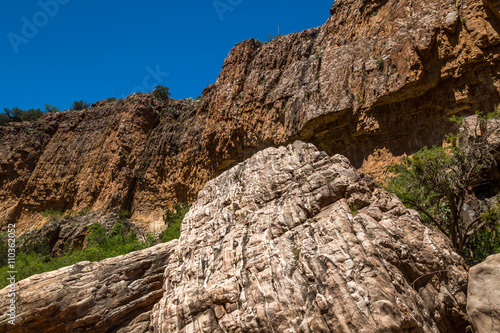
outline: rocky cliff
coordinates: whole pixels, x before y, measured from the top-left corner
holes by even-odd
[[[356,166],[380,179],[384,177],[385,166],[404,154],[410,154],[423,146],[439,142],[453,128],[447,117],[455,113],[468,114],[478,110],[491,111],[499,102],[500,46],[498,8],[489,0],[427,0],[423,1],[397,0],[380,1],[341,0],[331,7],[331,16],[323,26],[277,38],[267,43],[249,40],[236,45],[228,56],[216,82],[205,89],[200,100],[159,102],[144,94],[135,94],[125,100],[112,103],[96,103],[91,110],[50,115],[35,124],[24,124],[0,129],[0,224],[19,219],[19,230],[26,230],[41,221],[36,214],[48,208],[66,211],[87,208],[104,211],[117,207],[131,211],[134,219],[144,222],[154,228],[162,213],[175,202],[192,201],[205,182],[266,147],[283,145],[298,139],[312,143],[330,154],[342,153]]]
[[[0,213],[0,219],[3,223],[21,218],[17,226],[21,232],[40,225],[47,221],[39,214],[47,209],[76,212],[89,209],[107,212],[120,209],[132,211],[140,216],[149,217],[148,212],[158,212],[154,215],[157,219],[170,203],[192,201],[194,191],[207,180],[209,169],[189,158],[196,138],[196,129],[190,126],[198,101],[172,101],[161,103],[146,95],[135,94],[122,101],[97,103],[90,110],[48,114],[35,124],[24,123],[0,128],[0,205],[3,209]]]
[[[465,309],[467,277],[463,259],[453,252],[447,239],[422,223],[416,211],[407,210],[398,199],[377,186],[371,178],[353,168],[345,157],[338,155],[330,157],[309,144],[298,141],[286,147],[265,149],[207,183],[184,220],[180,240],[94,264],[81,263],[19,282],[17,324],[11,332],[27,332],[33,328],[51,332],[293,332],[464,332],[468,324]],[[0,291],[0,329],[7,326],[8,287]]]

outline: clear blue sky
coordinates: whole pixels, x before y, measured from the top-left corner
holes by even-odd
[[[281,22],[280,33],[286,34],[322,25],[329,16],[329,9],[334,0],[313,0],[308,2],[293,0],[210,0],[191,1],[151,0],[142,1],[133,0],[48,0],[18,1],[4,1],[0,6],[1,13],[0,28],[0,53],[2,57],[0,64],[0,110],[17,106],[23,109],[42,108],[46,102],[63,110],[69,108],[74,100],[84,100],[91,103],[110,97],[124,97],[136,91],[149,92],[151,87],[160,84],[169,87],[174,99],[200,96],[203,88],[215,81],[225,58],[236,43],[252,37],[266,42],[269,34],[277,35],[277,22]]]

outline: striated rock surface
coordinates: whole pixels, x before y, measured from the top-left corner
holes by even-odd
[[[468,323],[465,313],[467,277],[463,260],[452,250],[447,239],[437,232],[423,225],[417,213],[408,209],[396,198],[377,186],[371,178],[353,168],[344,156],[337,155],[330,157],[309,144],[298,141],[286,147],[265,149],[206,184],[183,222],[180,238],[165,270],[164,294],[151,313],[150,330],[154,332],[442,332],[464,332]]]
[[[66,212],[88,209],[107,212],[122,209],[147,217],[150,211],[156,212],[156,217],[162,226],[161,217],[169,203],[185,202],[193,198],[192,188],[197,189],[207,178],[205,170],[186,158],[185,152],[179,151],[179,147],[192,146],[191,142],[196,139],[196,128],[187,126],[188,120],[193,117],[197,101],[171,101],[161,104],[145,94],[133,94],[126,99],[110,103],[100,102],[90,110],[50,114],[33,124],[17,124],[0,128],[0,208],[0,223],[12,222],[21,217],[17,224],[18,231],[24,231],[39,226],[47,220],[38,214],[48,209]]]
[[[489,257],[483,262],[471,268],[469,274],[467,308],[467,312],[475,332],[479,333],[500,332],[500,253]]]
[[[330,154],[339,153],[347,157],[357,167],[382,179],[384,167],[392,161],[391,157],[412,153],[424,146],[440,142],[453,128],[447,117],[456,113],[466,114],[478,110],[491,111],[499,103],[500,23],[485,2],[473,0],[376,1],[338,0],[331,9],[332,17],[321,27],[281,37],[264,45],[252,39],[239,44],[229,54],[215,85],[206,91],[208,115],[207,134],[216,143],[215,152],[222,154],[225,161],[221,166],[244,159],[263,147],[283,145],[298,139],[310,142]],[[381,150],[387,152],[379,156]]]
[[[66,211],[88,208],[105,212],[115,208],[130,210],[133,218],[144,222],[153,229],[161,225],[161,214],[176,202],[192,201],[207,181],[266,147],[285,145],[298,139],[312,143],[329,154],[340,153],[347,157],[355,167],[370,173],[379,180],[384,177],[384,168],[404,154],[410,154],[424,146],[439,142],[454,128],[447,118],[454,113],[469,114],[477,110],[492,111],[500,102],[500,21],[496,15],[496,3],[489,0],[425,0],[421,1],[399,0],[376,1],[360,0],[341,0],[331,8],[332,15],[323,26],[278,38],[266,44],[252,39],[235,46],[228,56],[215,84],[207,87],[199,101],[171,101],[161,105],[145,94],[134,94],[124,101],[96,103],[91,110],[51,115],[36,124],[23,124],[0,129],[0,225],[18,220],[18,231],[31,229],[38,213],[50,208]]]
[[[83,262],[54,271],[33,276],[18,283],[16,306],[16,326],[9,325],[7,316],[10,299],[8,295],[8,287],[0,290],[0,332],[95,332],[140,333],[148,331],[150,312],[153,306],[162,296],[163,272],[172,250],[177,245],[177,239],[168,243],[163,243],[147,249],[95,263]]]

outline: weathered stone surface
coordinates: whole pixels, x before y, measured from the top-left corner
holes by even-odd
[[[327,22],[321,27],[280,37],[268,43],[249,40],[236,45],[227,58],[215,84],[206,88],[200,102],[172,101],[163,106],[143,94],[135,94],[123,101],[95,104],[91,110],[50,115],[38,123],[0,128],[0,226],[18,220],[18,231],[28,230],[39,220],[36,214],[48,208],[60,209],[66,211],[87,208],[104,211],[117,207],[131,211],[133,218],[154,227],[161,225],[161,214],[175,203],[194,199],[207,180],[266,147],[283,145],[299,139],[312,143],[329,154],[340,153],[348,157],[354,166],[383,179],[383,168],[405,153],[410,154],[424,146],[439,142],[454,128],[448,120],[450,114],[490,111],[500,102],[500,36],[500,22],[491,8],[492,1],[472,0],[394,0],[382,1],[344,0],[337,1]]]
[[[0,208],[0,223],[13,222],[22,217],[17,223],[17,230],[22,231],[39,226],[47,220],[38,214],[49,208],[66,212],[90,208],[94,210],[108,212],[113,209],[124,209],[140,215],[140,211],[155,211],[157,205],[161,207],[155,216],[162,225],[161,216],[169,202],[184,202],[188,200],[187,184],[195,188],[200,181],[206,181],[206,176],[197,180],[192,178],[191,172],[199,177],[203,174],[193,163],[189,163],[178,147],[192,145],[186,143],[196,139],[196,127],[184,128],[188,119],[193,117],[197,101],[170,101],[164,105],[143,94],[134,94],[124,100],[111,103],[102,103],[90,110],[49,114],[35,124],[20,124],[0,128]],[[181,161],[186,162],[187,166],[179,167]],[[150,217],[145,212],[143,216]]]
[[[405,0],[373,1],[345,0],[336,2],[332,9],[332,17],[321,27],[281,37],[265,45],[253,40],[240,43],[231,51],[217,80],[215,88],[210,92],[209,119],[207,129],[217,144],[216,151],[221,153],[226,161],[242,161],[257,149],[268,146],[278,146],[298,139],[310,142],[330,154],[339,153],[347,157],[354,166],[381,178],[384,163],[366,163],[368,158],[382,149],[387,149],[386,158],[412,153],[424,146],[438,143],[454,128],[447,118],[454,113],[469,113],[474,110],[492,111],[499,102],[499,38],[500,24],[483,1],[426,0],[417,2]],[[227,133],[230,129],[234,143],[228,147]]]
[[[153,308],[150,330],[157,332],[433,332],[464,332],[467,325],[465,311],[467,278],[463,260],[452,250],[447,239],[437,232],[423,225],[417,213],[408,209],[396,198],[377,186],[373,180],[353,168],[344,156],[337,155],[330,157],[309,144],[298,141],[292,145],[264,150],[207,183],[184,220],[179,241],[165,271],[164,296]]]
[[[177,245],[177,240],[167,243],[163,243],[147,249],[95,263],[83,262],[51,272],[36,275],[19,282],[16,303],[17,309],[16,326],[8,324],[7,310],[10,300],[7,287],[0,291],[0,332],[105,332],[138,333],[147,332],[149,325],[149,314],[153,306],[162,297],[163,272],[172,250]]]
[[[483,262],[471,268],[469,274],[467,308],[467,312],[475,332],[479,333],[500,332],[500,253],[489,257]]]

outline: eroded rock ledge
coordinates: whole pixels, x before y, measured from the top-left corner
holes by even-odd
[[[447,240],[438,233],[422,224],[417,213],[408,209],[396,198],[377,186],[371,178],[355,170],[344,157],[337,155],[330,157],[313,146],[298,141],[286,147],[266,149],[207,183],[184,220],[179,241],[165,271],[164,296],[152,311],[150,331],[159,332],[447,332],[464,332],[467,325],[465,311],[467,278],[463,260],[452,251]]]

